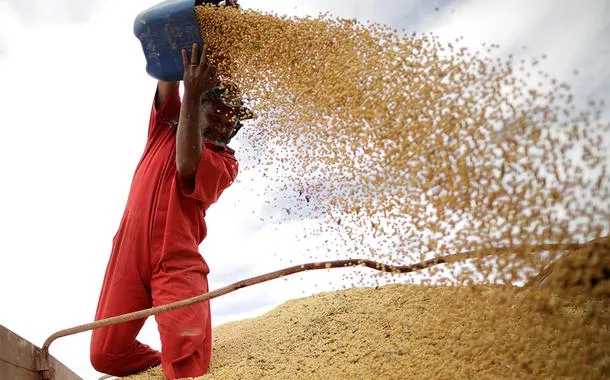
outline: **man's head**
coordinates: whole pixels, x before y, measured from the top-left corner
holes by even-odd
[[[242,95],[237,86],[233,82],[223,81],[212,89],[202,95],[200,108],[202,115],[202,129],[203,137],[212,141],[227,144],[235,135],[241,127],[241,121],[254,118],[254,116],[251,110],[245,107],[243,102]]]

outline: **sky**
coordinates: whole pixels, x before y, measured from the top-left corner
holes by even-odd
[[[143,150],[150,108],[156,83],[146,72],[141,46],[133,34],[133,20],[139,12],[159,2],[154,0],[108,1],[51,0],[0,0],[0,112],[3,127],[0,137],[0,251],[3,259],[0,269],[0,323],[39,346],[52,332],[92,321],[111,246],[111,241],[123,212],[133,172]],[[541,68],[560,79],[570,81],[578,100],[584,102],[592,97],[610,102],[610,0],[514,0],[408,0],[388,2],[369,0],[304,1],[286,0],[279,2],[242,0],[242,7],[299,16],[329,12],[335,16],[380,22],[419,33],[431,32],[449,40],[464,36],[463,43],[477,48],[483,42],[501,44],[498,54],[531,57],[548,55]],[[209,280],[210,289],[296,263],[309,262],[307,248],[315,249],[322,236],[295,247],[294,240],[304,229],[316,227],[316,220],[294,220],[281,224],[272,221],[276,210],[267,206],[274,194],[265,194],[256,168],[240,174],[239,180],[223,194],[221,201],[210,209],[206,218],[210,233],[200,248],[212,271]],[[349,285],[337,271],[318,271],[247,288],[212,301],[213,326],[261,315],[287,300]],[[51,353],[85,379],[96,379],[99,375],[89,364],[88,352],[90,331],[58,340],[51,347]],[[138,339],[158,349],[160,344],[153,318],[148,320]],[[418,276],[394,276],[385,282],[417,281]],[[234,141],[238,159],[241,140]],[[361,270],[364,275],[373,275],[372,271]]]

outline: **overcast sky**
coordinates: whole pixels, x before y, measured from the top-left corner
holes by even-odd
[[[158,1],[0,0],[0,109],[2,132],[0,139],[0,250],[4,262],[0,267],[0,323],[40,346],[53,331],[92,321],[113,237],[122,214],[132,176],[144,145],[149,114],[156,82],[146,74],[141,47],[132,32],[135,15]],[[242,0],[242,6],[299,16],[328,11],[338,16],[377,21],[416,32],[433,32],[450,40],[463,35],[467,44],[478,47],[483,42],[502,44],[501,54],[513,53],[528,56],[548,55],[542,69],[561,79],[570,81],[581,102],[592,96],[610,101],[610,1],[596,0],[437,1],[411,0],[384,2],[369,0],[304,1],[288,0],[280,2]],[[200,248],[211,268],[210,289],[216,289],[231,282],[296,263],[308,261],[307,248],[315,249],[323,236],[296,247],[293,240],[308,228],[316,228],[316,220],[295,220],[279,225],[271,218],[276,211],[265,204],[274,194],[263,194],[256,170],[241,173],[239,181],[226,191],[219,203],[211,208],[208,215],[209,235]],[[213,325],[258,315],[287,300],[325,290],[341,288],[345,284],[339,273],[319,272],[251,287],[212,301]],[[89,332],[55,341],[50,352],[87,380],[98,376],[88,363]],[[160,349],[154,320],[150,318],[139,338]],[[404,282],[414,276],[393,279]],[[240,141],[235,141],[239,159]]]

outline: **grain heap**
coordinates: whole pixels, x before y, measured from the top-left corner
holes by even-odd
[[[245,143],[239,152],[246,171],[251,165],[277,181],[275,189],[296,190],[302,205],[289,210],[290,217],[319,218],[323,232],[330,230],[344,237],[335,247],[325,241],[321,258],[360,256],[401,265],[440,255],[493,247],[596,241],[563,257],[523,289],[485,285],[467,287],[387,286],[377,289],[353,289],[290,302],[263,317],[216,328],[211,375],[202,378],[473,378],[604,378],[610,370],[608,297],[610,293],[610,239],[602,237],[608,234],[610,189],[607,172],[610,124],[602,118],[603,103],[591,101],[579,109],[568,86],[535,69],[538,62],[491,59],[486,53],[458,47],[460,40],[444,44],[432,35],[411,35],[379,25],[321,16],[314,18],[290,18],[254,11],[198,6],[196,10],[202,34],[220,74],[239,83],[259,117],[254,127],[243,128]],[[449,268],[436,284],[511,283],[526,274],[538,273],[563,252],[551,250],[533,255],[528,248],[491,260],[473,260],[471,270]],[[162,379],[157,368],[131,379]],[[375,285],[370,278],[353,278],[354,285]],[[531,83],[532,73],[545,81]]]
[[[529,379],[606,379],[610,368],[609,328],[610,308],[596,314],[600,301],[591,299],[581,303],[570,297],[553,297],[553,306],[535,302],[537,289],[521,289],[484,285],[475,296],[465,287],[441,287],[414,285],[390,285],[378,288],[360,288],[319,294],[305,299],[293,300],[258,318],[226,324],[215,329],[210,373],[197,379],[204,380],[249,379]],[[125,379],[132,380],[164,380],[161,371],[157,368]]]

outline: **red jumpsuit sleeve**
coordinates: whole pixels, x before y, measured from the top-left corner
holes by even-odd
[[[202,151],[201,158],[197,170],[194,185],[189,186],[184,181],[180,181],[182,186],[183,193],[187,196],[198,200],[202,202],[211,204],[216,202],[224,190],[230,186],[234,181],[238,172],[238,162],[233,156],[227,153],[218,153],[205,147],[204,145]]]
[[[171,127],[171,121],[177,122],[180,114],[181,102],[178,85],[176,89],[170,93],[162,103],[157,108],[156,101],[159,91],[157,86],[153,100],[152,105],[149,124],[148,139],[152,137],[156,130],[163,127]]]

